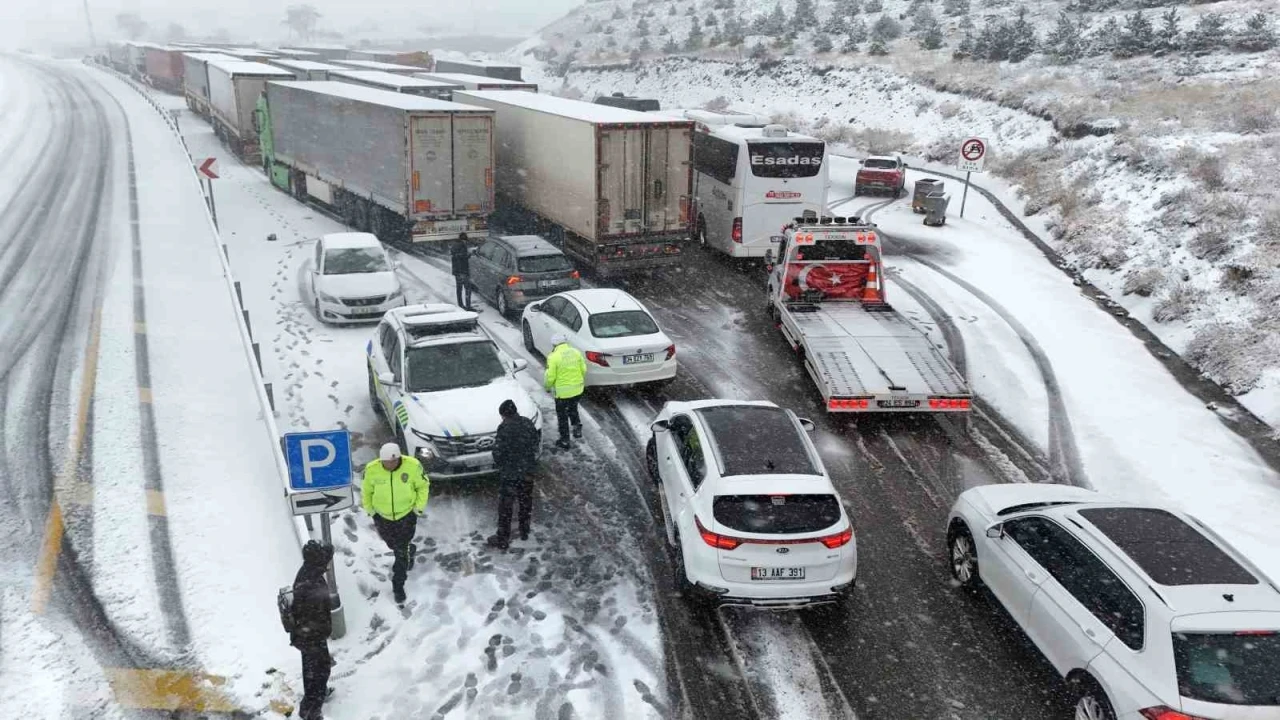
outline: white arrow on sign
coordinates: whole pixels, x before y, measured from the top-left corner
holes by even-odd
[[[218,179],[217,169],[216,165],[217,159],[214,157],[204,158],[196,167],[199,173],[210,179]]]
[[[297,493],[290,493],[289,498],[292,511],[295,516],[313,514],[334,512],[352,507],[354,503],[352,490],[350,486],[317,491]]]
[[[964,140],[961,144],[957,167],[960,171],[969,172],[983,172],[987,151],[989,146],[985,138],[971,137]]]

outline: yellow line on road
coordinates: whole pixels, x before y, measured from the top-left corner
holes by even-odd
[[[31,608],[34,614],[44,614],[52,592],[52,585],[62,545],[64,530],[63,513],[59,496],[65,494],[69,502],[81,501],[86,504],[92,503],[92,489],[77,481],[77,471],[85,438],[91,403],[95,386],[101,330],[101,307],[94,309],[86,351],[75,424],[61,472],[55,479],[54,492],[37,563],[31,598]]]
[[[152,390],[148,387],[140,387],[138,389],[140,402],[146,404],[152,404]]]
[[[221,690],[226,678],[198,673],[169,670],[149,670],[118,668],[105,668],[106,676],[117,702],[125,708],[175,711],[179,710],[229,713],[239,710]]]
[[[167,515],[163,491],[149,489],[146,491],[147,497],[147,509],[149,515],[158,516],[163,516]]]

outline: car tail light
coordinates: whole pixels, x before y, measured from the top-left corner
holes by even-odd
[[[1147,720],[1206,720],[1198,716],[1194,716],[1180,712],[1166,706],[1158,706],[1139,710],[1139,714]]]
[[[690,202],[688,196],[681,196],[679,203],[679,223],[683,225],[688,223],[690,214],[689,212],[690,206]]]
[[[741,244],[743,240],[742,220],[741,216],[733,219],[731,234],[731,237],[733,242]]]
[[[970,399],[964,398],[929,398],[929,407],[932,409],[970,409],[971,405]]]
[[[829,410],[854,410],[867,409],[869,406],[870,398],[833,398],[828,401],[828,406]]]
[[[573,279],[580,279],[581,275],[579,271],[577,270],[573,270],[570,274],[570,278]]]
[[[506,284],[509,286],[519,283],[523,281],[523,277],[514,275],[510,276],[506,279]]]
[[[598,365],[602,367],[609,367],[609,364],[607,360],[607,355],[593,351],[586,351],[585,356],[587,361]]]
[[[1243,630],[1232,633],[1237,636],[1267,636],[1276,635],[1278,631],[1266,630]]]
[[[665,360],[671,360],[675,356],[676,352],[676,347],[673,343],[666,348],[666,355]]]
[[[819,541],[830,549],[836,549],[850,542],[853,536],[852,526],[841,532],[820,538]]]
[[[705,543],[712,547],[725,550],[734,550],[744,542],[737,538],[718,534],[710,531],[703,526],[699,519],[695,515],[695,524],[698,531]]]
[[[663,247],[664,254],[680,254],[680,249],[678,245],[668,244]]]

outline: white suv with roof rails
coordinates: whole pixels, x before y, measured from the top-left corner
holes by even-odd
[[[498,408],[504,400],[514,401],[520,415],[532,419],[540,433],[542,420],[537,404],[520,385],[515,374],[527,368],[527,361],[510,357],[478,322],[478,314],[448,304],[423,304],[388,310],[366,348],[370,402],[376,414],[386,418],[403,451],[420,459],[430,478],[463,478],[495,473],[492,451],[500,419]]]
[[[709,598],[717,603],[788,609],[843,600],[853,588],[857,569],[856,543],[851,523],[808,434],[814,424],[768,401],[705,400],[692,402],[667,402],[651,423],[652,435],[646,449],[646,465],[656,484],[667,541],[674,552],[676,584],[691,599]]]
[[[1065,486],[1020,484],[977,487],[960,494],[949,516],[947,534],[952,575],[960,585],[973,588],[984,584],[1076,691],[1076,720],[1275,720],[1280,718],[1280,589],[1242,555],[1195,518],[1175,510],[1114,500],[1089,490]]]

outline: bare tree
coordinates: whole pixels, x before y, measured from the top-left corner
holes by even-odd
[[[313,6],[309,4],[297,4],[286,7],[286,17],[283,23],[289,27],[290,31],[302,39],[309,39],[314,36],[318,22],[322,14]]]
[[[129,12],[117,14],[115,19],[117,25],[129,40],[135,40],[139,38],[146,32],[148,25],[137,13]]]

